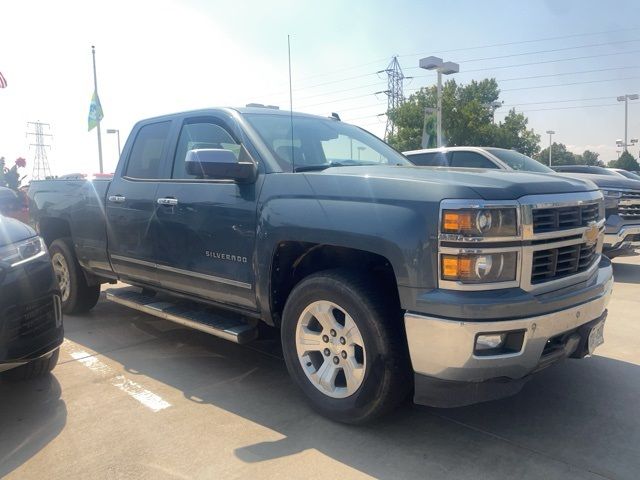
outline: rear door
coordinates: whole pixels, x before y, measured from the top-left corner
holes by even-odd
[[[155,263],[154,240],[158,225],[155,218],[158,180],[166,176],[168,147],[172,124],[171,120],[145,124],[133,133],[134,139],[132,145],[127,145],[121,162],[107,193],[106,206],[108,247],[113,270],[124,280],[135,280],[151,284],[157,284]]]
[[[256,307],[254,282],[253,257],[256,229],[256,204],[257,194],[263,175],[253,184],[238,184],[231,180],[210,180],[197,178],[185,171],[185,158],[188,150],[202,148],[224,148],[239,154],[240,142],[236,134],[232,119],[221,116],[208,115],[183,118],[180,123],[177,146],[172,154],[172,166],[169,178],[161,182],[157,192],[156,216],[159,230],[155,237],[158,277],[162,287],[175,291],[186,293],[210,300],[252,309]]]

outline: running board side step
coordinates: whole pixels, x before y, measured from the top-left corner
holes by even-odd
[[[139,289],[133,287],[106,290],[106,299],[148,314],[234,342],[240,344],[244,344],[256,339],[258,335],[258,328],[249,324],[240,316],[234,313],[224,314],[209,307],[198,304],[194,302],[179,300],[169,297],[159,298],[141,293]]]

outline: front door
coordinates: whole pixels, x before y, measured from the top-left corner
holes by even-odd
[[[260,183],[241,185],[229,180],[213,180],[199,179],[185,171],[185,157],[189,150],[201,148],[224,148],[239,154],[240,144],[224,119],[209,116],[185,119],[182,123],[170,178],[160,183],[157,193],[156,215],[159,231],[156,237],[156,250],[157,274],[162,286],[171,290],[188,293],[210,300],[252,309],[256,307],[254,276],[252,264],[256,229],[256,206],[257,190]]]
[[[157,224],[155,220],[158,180],[164,176],[168,139],[171,129],[171,121],[143,125],[135,135],[133,144],[125,146],[124,158],[128,159],[119,167],[107,192],[106,207],[108,248],[113,269],[123,281],[137,281],[149,284],[157,284],[153,238],[156,233]]]

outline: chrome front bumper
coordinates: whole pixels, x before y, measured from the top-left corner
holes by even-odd
[[[405,314],[405,325],[411,360],[415,374],[442,380],[458,382],[481,382],[495,378],[519,379],[536,370],[541,361],[541,357],[548,340],[557,335],[574,330],[602,316],[610,299],[613,283],[610,266],[602,273],[605,284],[604,294],[586,303],[557,312],[522,319],[481,322],[448,320],[409,312]],[[522,347],[519,352],[488,356],[478,356],[473,353],[477,335],[495,332],[518,331],[525,331]]]
[[[626,238],[632,235],[640,235],[640,225],[625,225],[620,228],[617,232],[613,233],[606,233],[604,239],[604,243],[607,249],[612,249],[619,248],[624,244],[628,244],[628,246],[640,246],[640,240],[632,241],[627,241]]]

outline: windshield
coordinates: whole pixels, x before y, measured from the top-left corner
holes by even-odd
[[[640,175],[624,170],[615,170],[615,172],[627,178],[635,180],[640,180]]]
[[[552,169],[529,157],[513,150],[487,148],[486,150],[497,157],[515,171],[521,171],[545,173],[555,173]]]
[[[564,172],[571,172],[593,174],[598,175],[615,176],[619,177],[621,175],[610,169],[605,168],[596,166],[581,166],[577,165],[575,166],[571,165],[569,166],[561,166],[557,168],[557,171]]]
[[[620,174],[610,169],[604,168],[603,167],[591,166],[589,169],[588,173],[591,173],[601,175],[616,176],[620,176]]]
[[[274,114],[245,114],[244,116],[259,135],[274,156],[281,164],[285,170],[295,169],[297,171],[333,166],[386,164],[384,165],[412,165],[408,160],[377,137],[355,126],[332,119],[293,116],[293,136],[291,131],[292,122],[289,116]]]

